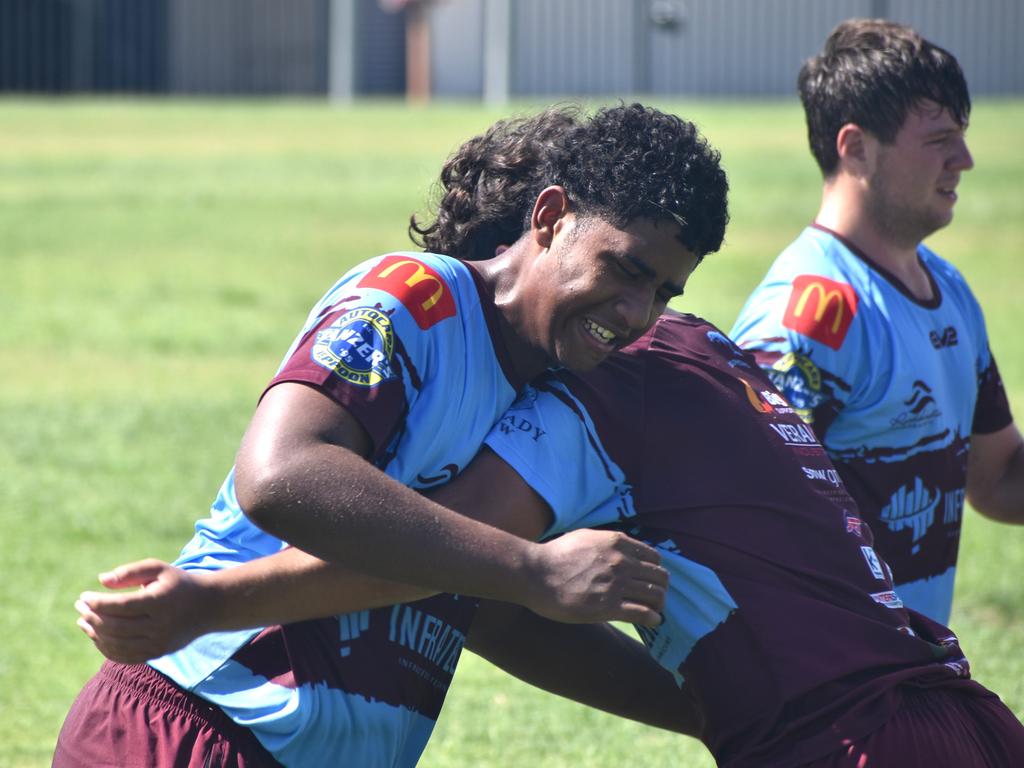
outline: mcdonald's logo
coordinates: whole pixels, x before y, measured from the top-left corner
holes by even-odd
[[[449,287],[436,271],[419,260],[408,256],[391,255],[382,259],[373,270],[367,273],[358,283],[356,287],[380,289],[397,298],[415,319],[420,329],[425,330],[444,319],[456,315],[455,302]]]
[[[815,275],[800,275],[795,278],[787,307],[782,321],[784,326],[820,342],[835,350],[841,347],[857,310],[858,298],[852,286]]]

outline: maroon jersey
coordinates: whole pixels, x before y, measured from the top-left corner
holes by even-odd
[[[872,535],[818,440],[752,359],[712,325],[696,317],[669,313],[642,339],[584,377],[564,373],[543,382],[514,405],[488,438],[488,444],[549,502],[555,518],[551,535],[579,527],[617,527],[659,548],[671,577],[663,625],[640,633],[654,656],[691,690],[704,715],[703,740],[723,766],[791,766],[841,748],[844,740],[864,736],[886,720],[899,698],[892,693],[898,684],[970,686],[968,666],[950,630],[904,608],[894,589],[887,565],[874,553]]]

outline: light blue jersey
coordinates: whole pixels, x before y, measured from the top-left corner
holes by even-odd
[[[399,253],[365,262],[346,274],[312,310],[270,386],[290,380],[310,384],[336,400],[358,419],[374,442],[372,461],[393,478],[416,489],[449,481],[475,455],[490,428],[513,400],[521,383],[515,381],[498,333],[493,299],[478,276],[463,263],[438,255]],[[183,687],[220,706],[233,720],[251,729],[263,745],[285,766],[414,766],[429,737],[459,656],[477,601],[449,595],[411,604],[355,613],[321,621],[204,636],[178,652],[153,661],[151,665]],[[197,522],[196,533],[175,564],[189,570],[217,570],[279,551],[286,544],[254,526],[238,506],[232,472],[227,477],[207,519]]]
[[[877,548],[892,568],[900,597],[909,606],[944,624],[949,619],[965,495],[967,456],[971,434],[994,432],[1012,421],[989,345],[982,311],[958,270],[922,245],[917,256],[931,279],[933,297],[925,302],[913,297],[902,283],[834,233],[813,225],[779,256],[744,307],[731,333],[738,345],[753,352],[779,389],[815,429],[874,532]]]

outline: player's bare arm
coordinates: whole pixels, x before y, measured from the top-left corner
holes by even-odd
[[[213,574],[190,573],[153,559],[122,566],[103,576],[104,585],[112,588],[145,585],[147,590],[127,594],[91,593],[80,600],[83,626],[107,658],[135,664],[179,647],[201,632],[226,630],[306,619],[429,596],[425,590],[360,575],[291,548],[276,555]],[[643,645],[607,624],[564,624],[547,620],[520,606],[484,600],[474,622],[467,647],[518,678],[554,694],[649,725],[692,735],[698,732],[698,717],[689,697],[679,689],[671,675],[652,659]],[[102,613],[93,612],[84,602],[102,604]]]
[[[968,461],[967,484],[967,497],[972,507],[987,517],[1002,522],[1024,524],[1024,439],[1015,423],[993,433],[972,435]]]
[[[112,591],[141,586],[136,592],[83,592],[75,606],[79,613],[78,625],[108,659],[123,663],[139,663],[178,650],[203,634],[289,623],[416,600],[432,595],[429,590],[367,576],[290,547],[277,554],[216,572],[187,571],[153,558],[122,565],[99,576],[101,584]]]
[[[693,736],[699,735],[702,723],[692,699],[668,671],[655,661],[644,645],[608,624],[569,625],[545,619],[520,606],[484,600],[476,614],[466,647],[507,672],[532,685],[595,708],[653,726]]]
[[[616,618],[654,625],[660,620],[653,609],[639,606],[653,580],[663,580],[656,551],[622,535],[610,533],[618,555],[583,558],[580,548],[557,541],[540,545],[458,513],[398,483],[368,463],[369,441],[359,424],[343,407],[316,389],[300,384],[285,383],[272,388],[264,397],[242,442],[236,464],[236,492],[243,509],[264,530],[310,553],[370,575],[411,583],[439,592],[449,592],[519,603],[555,620],[592,621]],[[473,488],[455,492],[462,511],[493,504],[506,492],[488,478]],[[438,499],[453,498],[439,491]]]
[[[101,583],[111,589],[140,586],[140,591],[125,593],[86,592],[76,604],[80,626],[106,657],[126,663],[141,661],[178,649],[202,634],[299,621],[423,598],[437,590],[364,575],[338,563],[330,563],[297,549],[289,550],[214,573],[187,572],[153,559],[125,565],[101,576]],[[624,620],[651,626],[658,625],[668,579],[656,551],[617,532],[580,530],[538,547],[547,563],[544,572],[547,578],[535,603],[547,601],[546,611],[575,620]],[[457,480],[431,493],[436,505],[476,518],[489,536],[501,534],[535,540],[551,523],[548,505],[503,461],[486,448]],[[478,594],[477,586],[471,583],[462,594]],[[393,556],[381,562],[396,563]]]

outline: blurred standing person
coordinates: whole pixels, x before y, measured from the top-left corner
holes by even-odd
[[[1024,523],[1024,443],[1012,415],[989,343],[981,307],[957,269],[921,243],[923,239],[951,222],[961,174],[974,167],[965,139],[971,105],[966,82],[956,57],[905,26],[884,20],[855,19],[843,22],[830,33],[820,54],[805,62],[798,79],[811,149],[824,177],[821,205],[814,222],[778,257],[741,312],[732,331],[733,338],[754,355],[820,438],[873,531],[877,548],[892,569],[901,601],[943,624],[949,620],[965,496],[981,514],[1005,522]]]

